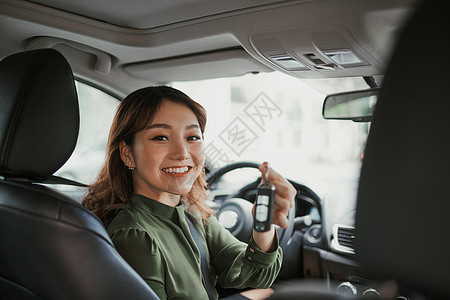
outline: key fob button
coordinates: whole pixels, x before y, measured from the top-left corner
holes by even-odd
[[[264,205],[268,206],[269,204],[269,196],[267,195],[259,195],[258,198],[258,204]]]
[[[257,221],[261,222],[265,222],[267,219],[268,212],[268,208],[267,206],[263,206],[259,205],[256,209],[256,216],[255,216]]]

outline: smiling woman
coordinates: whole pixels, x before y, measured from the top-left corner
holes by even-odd
[[[204,157],[202,150],[203,142],[202,133],[204,129],[204,121],[201,129],[198,123],[197,118],[186,105],[164,100],[157,111],[159,112],[154,118],[151,124],[143,130],[137,132],[131,141],[121,141],[120,146],[121,160],[129,167],[135,171],[132,173],[134,192],[159,201],[165,204],[173,206],[178,204],[180,195],[187,195],[203,169]],[[199,118],[205,118],[204,113]],[[202,191],[200,186],[198,193]]]
[[[107,230],[119,253],[143,278],[161,299],[217,299],[216,282],[223,287],[240,288],[254,287],[269,288],[276,278],[281,266],[282,252],[273,226],[266,232],[254,232],[248,245],[238,240],[220,224],[206,204],[206,185],[203,179],[205,158],[203,140],[206,122],[206,111],[201,106],[179,90],[164,86],[139,89],[127,96],[120,104],[112,125],[108,141],[106,162],[97,181],[91,186],[83,204],[97,214],[106,226]],[[273,224],[286,227],[286,216],[293,203],[296,191],[290,183],[273,170],[268,178],[276,187]],[[237,299],[247,299],[242,295],[236,295]],[[267,168],[261,166],[259,170],[266,172]],[[247,290],[246,295],[251,297],[252,293]],[[272,292],[268,289],[264,297]]]
[[[174,120],[172,115],[173,111],[165,109],[168,105],[182,105],[192,116],[189,122],[195,122],[196,128],[195,132],[200,139],[202,135],[206,124],[206,113],[202,107],[180,91],[167,87],[152,87],[140,89],[132,93],[122,101],[117,112],[111,128],[108,140],[106,163],[101,172],[97,181],[91,186],[88,194],[82,202],[100,217],[104,224],[108,225],[116,209],[128,203],[132,194],[142,190],[145,196],[151,197],[167,188],[148,179],[161,178],[163,167],[171,167],[174,165],[160,166],[155,171],[155,164],[165,153],[161,153],[162,148],[167,145],[164,134],[168,135],[168,120]],[[201,173],[204,162],[197,159],[195,171],[196,175],[191,182],[189,188],[184,190],[183,195],[187,195],[190,204],[196,207],[203,217],[207,217],[211,214],[209,208],[196,199],[202,198],[205,193]],[[151,182],[158,185],[157,192],[147,186]],[[166,203],[170,193],[163,194]],[[132,174],[130,169],[124,168],[124,164],[129,168],[136,168]],[[153,146],[151,153],[146,152]],[[155,126],[161,123],[165,126]],[[169,104],[165,100],[171,99]],[[162,112],[164,119],[160,118]],[[190,166],[193,167],[193,159]],[[197,149],[199,153],[202,149]],[[200,144],[197,140],[196,144]]]

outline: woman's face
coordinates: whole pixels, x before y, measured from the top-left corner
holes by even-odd
[[[134,187],[134,192],[170,205],[177,205],[181,195],[188,193],[202,170],[204,161],[202,133],[195,115],[187,106],[169,101],[164,101],[154,119],[145,129],[136,134],[131,148],[122,141],[121,152],[122,160],[130,167],[135,168],[132,172]]]

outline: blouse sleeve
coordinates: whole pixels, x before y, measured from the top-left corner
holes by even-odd
[[[129,228],[131,229],[121,229],[114,232],[110,235],[113,242],[118,252],[128,263],[147,283],[158,296],[161,299],[167,299],[165,288],[165,284],[163,260],[159,249],[155,243],[145,231]]]
[[[216,217],[212,217],[208,220],[207,227],[207,233],[208,246],[210,253],[211,263],[214,267],[218,275],[218,283],[225,288],[266,288],[270,287],[280,271],[282,260],[282,251],[278,244],[278,239],[276,235],[275,240],[277,244],[277,248],[274,252],[268,253],[261,251],[252,238],[248,245],[236,239],[230,232],[220,225]]]

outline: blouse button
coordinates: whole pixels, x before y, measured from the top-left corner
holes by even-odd
[[[253,253],[255,253],[255,250],[253,248],[249,248],[249,251]]]
[[[252,257],[249,256],[247,257],[249,261],[252,261],[253,260]]]

